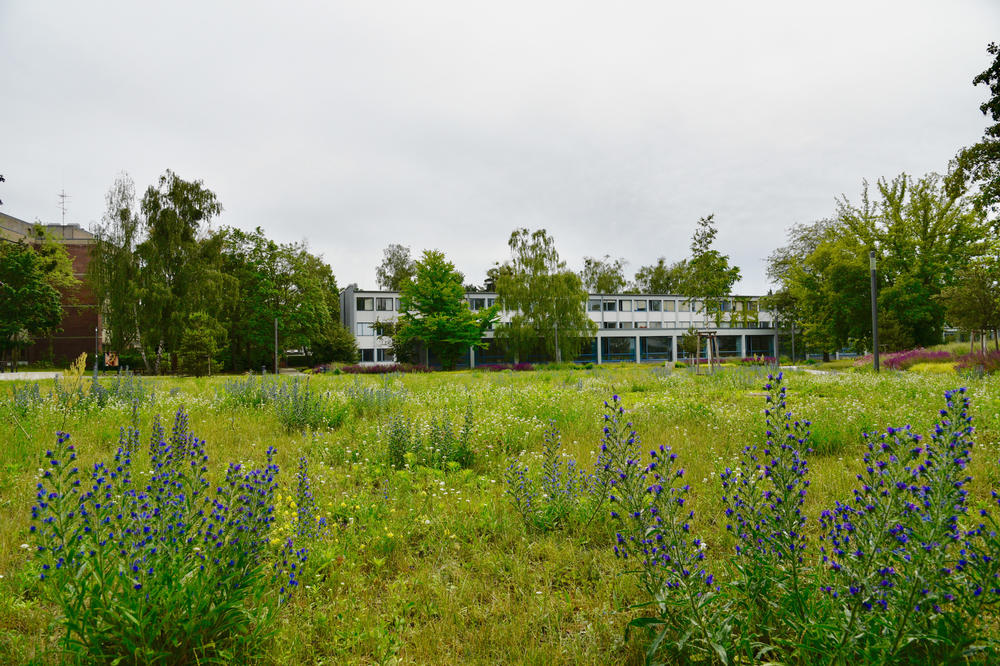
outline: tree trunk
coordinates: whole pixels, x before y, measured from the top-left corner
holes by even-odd
[[[156,352],[155,362],[154,367],[154,374],[158,376],[161,374],[161,365],[163,349],[163,343],[162,338],[158,344]]]
[[[147,375],[150,369],[149,366],[149,362],[142,342],[140,328],[138,322],[138,317],[136,305],[133,305],[133,313],[136,335],[136,341],[140,351],[144,366],[144,371]]]
[[[823,354],[823,362],[826,363],[830,362],[830,354],[828,351],[824,351]]]

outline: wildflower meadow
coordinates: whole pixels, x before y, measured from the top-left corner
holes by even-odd
[[[271,663],[859,664],[996,663],[1000,658],[1000,379],[989,373],[930,374],[907,372],[810,374],[745,363],[710,374],[646,366],[496,368],[455,372],[324,373],[298,377],[145,378],[125,375],[0,384],[0,507],[0,663]]]

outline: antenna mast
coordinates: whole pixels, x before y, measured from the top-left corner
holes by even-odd
[[[62,225],[65,226],[66,202],[67,199],[71,198],[71,196],[66,194],[63,188],[58,196],[59,200],[58,206],[61,210],[62,214]]]

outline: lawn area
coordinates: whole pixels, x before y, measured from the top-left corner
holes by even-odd
[[[295,472],[301,456],[307,457],[316,509],[328,525],[314,540],[295,595],[279,609],[274,633],[253,656],[261,663],[524,663],[573,664],[642,663],[648,637],[639,630],[624,638],[627,621],[642,613],[629,607],[645,600],[637,579],[613,552],[616,528],[607,507],[585,497],[564,511],[526,522],[506,494],[509,462],[516,459],[540,477],[547,430],[558,429],[563,460],[571,458],[582,472],[593,473],[604,426],[605,402],[618,395],[646,450],[669,444],[690,485],[691,532],[704,539],[706,556],[723,585],[735,542],[727,528],[719,473],[734,465],[743,447],[765,442],[763,373],[754,368],[728,368],[713,377],[626,364],[581,370],[483,371],[378,376],[316,375],[307,380],[320,420],[250,403],[258,386],[239,377],[159,378],[132,381],[102,407],[51,396],[52,382],[42,382],[37,397],[22,384],[0,387],[0,510],[0,663],[60,662],[58,611],[41,593],[29,530],[35,487],[58,429],[72,434],[81,469],[114,458],[123,425],[138,424],[142,445],[136,464],[148,468],[146,446],[155,414],[170,428],[176,410],[186,409],[191,433],[204,440],[211,485],[221,484],[228,463],[261,464],[269,447],[276,447],[279,476],[275,529],[283,536],[293,532]],[[946,390],[967,385],[976,432],[970,472],[970,516],[990,503],[990,490],[1000,485],[1000,379],[924,373],[840,373],[821,376],[795,372],[785,376],[790,411],[811,423],[810,485],[803,505],[811,562],[816,556],[820,512],[850,498],[864,449],[861,434],[909,424],[918,433],[931,433]],[[304,421],[322,427],[297,430]]]

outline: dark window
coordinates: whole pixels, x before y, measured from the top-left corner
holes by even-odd
[[[357,310],[362,311],[370,311],[374,309],[374,298],[370,297],[357,297],[356,302]]]

